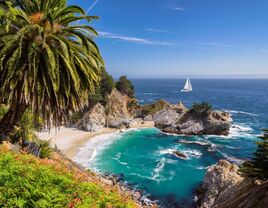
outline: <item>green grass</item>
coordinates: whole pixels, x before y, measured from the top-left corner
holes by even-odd
[[[30,208],[34,207],[43,208],[60,208],[67,207],[72,208],[76,207],[87,208],[95,208],[114,207],[119,208],[124,207],[129,208],[135,207],[132,201],[124,198],[114,191],[92,182],[85,182],[78,180],[79,176],[74,177],[74,174],[67,170],[68,168],[56,163],[56,165],[50,160],[41,160],[29,155],[15,154],[8,151],[4,151],[0,149],[0,207],[5,207]]]

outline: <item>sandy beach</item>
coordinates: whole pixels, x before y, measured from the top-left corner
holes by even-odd
[[[38,132],[36,133],[39,138],[39,139],[47,141],[50,140],[52,147],[56,146],[59,150],[61,150],[64,155],[70,159],[74,159],[74,158],[78,153],[80,148],[86,145],[86,144],[91,138],[96,137],[103,135],[115,133],[119,131],[118,129],[108,128],[103,128],[96,132],[89,132],[81,130],[79,130],[75,128],[65,127],[63,126],[58,129],[53,129],[52,128],[50,132]],[[129,129],[142,128],[150,128],[154,127],[154,123],[152,122],[144,122],[144,124],[141,124],[133,126]]]

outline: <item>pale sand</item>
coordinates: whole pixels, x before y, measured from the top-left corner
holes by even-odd
[[[91,138],[99,136],[99,135],[115,133],[119,131],[117,129],[109,128],[103,128],[96,132],[90,132],[79,130],[75,128],[64,127],[60,127],[60,129],[51,129],[50,133],[48,132],[38,132],[36,133],[39,138],[39,139],[47,141],[50,140],[52,147],[56,146],[59,150],[61,150],[64,155],[70,159],[72,159],[77,155],[80,148],[86,145],[86,144]],[[142,128],[150,128],[154,127],[154,123],[152,122],[144,122],[144,124],[133,126],[129,129]]]

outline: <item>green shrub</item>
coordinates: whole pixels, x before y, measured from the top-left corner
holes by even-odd
[[[22,208],[49,208],[47,207],[60,208],[68,207],[83,208],[107,207],[128,208],[135,207],[132,201],[125,200],[118,194],[112,191],[108,191],[103,187],[94,183],[80,181],[74,177],[73,173],[68,172],[68,168],[64,169],[57,167],[61,164],[54,164],[49,160],[41,160],[29,155],[22,155],[9,152],[4,152],[0,150],[0,207],[13,208],[13,207]]]
[[[207,114],[211,112],[212,111],[212,107],[209,103],[205,102],[200,103],[202,104],[195,103],[192,107],[191,111],[192,111],[198,114]]]
[[[130,97],[134,97],[135,95],[134,86],[130,80],[128,80],[126,76],[121,76],[117,83],[116,82],[116,87],[118,91],[127,95]]]
[[[50,158],[52,154],[53,151],[50,145],[50,140],[48,141],[39,141],[40,152],[39,155],[40,158]]]
[[[243,175],[248,177],[253,178],[264,180],[267,180],[268,178],[268,129],[267,129],[265,130],[264,131],[264,136],[260,137],[261,141],[257,142],[257,149],[252,160],[244,162],[242,166],[240,167],[240,171]]]

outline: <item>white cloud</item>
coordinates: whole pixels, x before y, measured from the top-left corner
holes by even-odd
[[[153,45],[170,46],[174,45],[173,43],[167,42],[158,41],[152,40],[141,38],[136,37],[128,36],[117,34],[107,32],[99,31],[99,36],[100,38],[115,39],[124,41],[128,42],[139,43],[137,44]]]
[[[148,28],[145,30],[149,32],[160,33],[165,33],[169,31],[165,30],[152,28]]]
[[[215,47],[226,48],[230,48],[234,46],[230,44],[226,44],[217,42],[205,42],[198,44],[202,47]]]
[[[185,11],[185,8],[183,7],[174,7],[173,10],[180,11]]]

